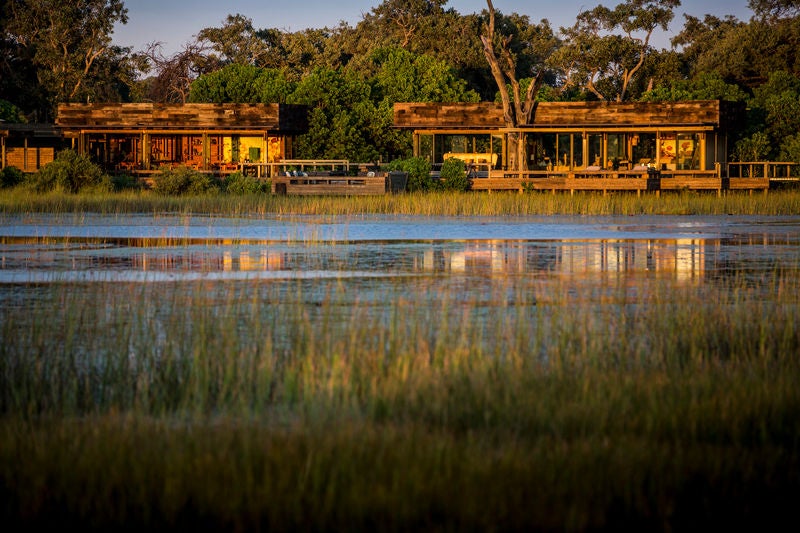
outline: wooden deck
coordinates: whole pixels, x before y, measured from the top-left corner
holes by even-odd
[[[334,195],[345,196],[382,195],[390,192],[388,176],[295,176],[291,177],[278,177],[272,178],[272,193],[282,195]]]
[[[722,178],[712,171],[704,171],[663,172],[659,174],[649,174],[645,172],[615,171],[607,171],[593,172],[580,171],[563,173],[530,173],[506,175],[502,172],[492,172],[489,178],[476,178],[471,180],[471,191],[536,191],[563,192],[590,191],[606,193],[627,191],[639,194],[643,192],[680,191],[711,191],[720,194],[724,191],[767,191],[769,187],[769,178]]]

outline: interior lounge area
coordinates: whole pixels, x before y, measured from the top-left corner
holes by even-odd
[[[533,171],[556,172],[591,169],[597,170],[626,171],[655,169],[661,171],[702,171],[713,170],[721,154],[716,153],[715,133],[688,129],[654,130],[641,128],[623,132],[594,130],[539,132],[526,133],[527,153],[529,157],[528,169]],[[712,157],[709,159],[708,140],[712,141]]]

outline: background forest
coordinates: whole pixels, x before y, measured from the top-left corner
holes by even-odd
[[[165,55],[157,42],[140,51],[112,45],[113,26],[127,22],[127,10],[122,0],[0,0],[0,120],[11,122],[52,122],[58,102],[253,102],[306,104],[310,110],[310,131],[299,139],[298,157],[383,161],[411,155],[410,134],[392,129],[392,107],[395,102],[431,102],[500,101],[499,80],[505,80],[509,97],[528,95],[532,101],[585,100],[627,100],[668,101],[698,99],[722,99],[746,102],[749,122],[737,142],[735,156],[740,160],[800,160],[800,0],[749,0],[752,17],[747,22],[726,15],[685,16],[681,30],[671,38],[672,49],[656,49],[649,41],[654,30],[668,28],[680,0],[629,0],[609,8],[602,5],[577,13],[574,26],[554,29],[547,20],[533,21],[529,16],[495,11],[490,1],[481,14],[462,15],[443,0],[383,0],[356,24],[291,32],[270,28],[256,28],[246,14],[230,14],[219,27],[199,28],[195,39],[173,55]],[[495,53],[500,72],[491,67],[491,55]]]

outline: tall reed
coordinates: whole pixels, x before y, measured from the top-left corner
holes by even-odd
[[[8,526],[165,527],[355,529],[591,528],[690,528],[714,525],[763,526],[790,517],[800,484],[800,361],[800,293],[797,272],[782,269],[755,280],[735,277],[691,285],[666,279],[636,290],[614,277],[594,281],[588,292],[583,280],[563,280],[544,285],[535,279],[496,280],[481,291],[465,293],[458,285],[411,279],[386,286],[363,280],[242,282],[45,284],[4,291],[0,317],[0,502]]]
[[[202,213],[216,215],[256,216],[298,214],[326,214],[337,215],[384,214],[435,216],[501,216],[524,215],[635,215],[640,214],[709,215],[794,215],[800,213],[800,190],[771,191],[768,195],[749,195],[745,193],[729,193],[719,197],[712,194],[691,192],[665,193],[660,196],[624,194],[604,196],[600,193],[561,194],[529,193],[464,193],[440,192],[358,197],[283,197],[266,194],[237,196],[225,195],[170,197],[155,194],[149,191],[118,193],[69,195],[61,193],[34,194],[22,189],[0,190],[0,213],[40,213],[91,212],[110,214],[141,213]]]

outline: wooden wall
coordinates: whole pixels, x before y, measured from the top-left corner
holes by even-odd
[[[48,163],[52,162],[55,157],[55,151],[54,147],[30,147],[26,148],[20,147],[10,147],[6,149],[6,157],[5,166],[15,167],[25,172],[35,172]]]
[[[66,131],[94,128],[135,129],[215,129],[236,130],[259,129],[287,133],[301,133],[307,129],[307,111],[305,107],[280,104],[165,104],[139,103],[135,104],[59,104],[56,125]]]
[[[480,128],[497,129],[505,127],[502,108],[500,104],[483,102],[479,103],[437,104],[425,103],[395,103],[394,108],[394,126],[404,128]]]
[[[538,104],[533,126],[619,126],[632,125],[657,127],[663,125],[702,125],[725,126],[735,121],[743,110],[735,103],[713,101],[669,102],[542,102]],[[395,103],[394,112],[394,126],[404,128],[505,128],[501,103],[478,103],[448,104]]]

